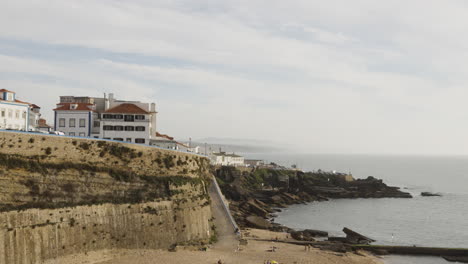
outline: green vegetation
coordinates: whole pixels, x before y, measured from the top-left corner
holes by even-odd
[[[80,143],[79,147],[84,150],[89,150],[90,148],[90,144],[86,142],[81,142],[83,143]]]
[[[50,155],[52,153],[52,149],[49,147],[48,146],[45,150],[45,153],[46,155]]]
[[[165,164],[166,169],[169,169],[175,166],[174,159],[172,156],[168,155],[167,155],[165,156],[164,156],[163,160],[164,166]]]

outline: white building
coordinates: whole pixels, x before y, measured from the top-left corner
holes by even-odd
[[[244,160],[244,162],[247,167],[256,167],[264,165],[264,161],[263,160],[251,159],[248,159]]]
[[[173,137],[163,134],[156,132],[156,137],[155,137],[150,140],[150,145],[168,149],[177,150],[179,149],[179,143],[176,141],[175,141]]]
[[[37,130],[40,131],[48,133],[52,131],[53,129],[53,127],[47,124],[46,120],[44,119],[40,119],[38,123],[39,123]]]
[[[101,98],[93,97],[60,96],[60,102],[55,110],[55,129],[61,131],[70,136],[78,136],[100,138],[144,144],[149,144],[151,139],[156,137],[156,107],[154,103],[144,103],[137,101],[130,101],[116,100],[113,94],[108,94],[110,96]]]
[[[151,139],[156,136],[154,131],[155,127],[155,121],[153,124],[154,117],[156,113],[154,109],[144,109],[135,104],[129,103],[122,103],[105,111],[102,115],[100,123],[101,128],[99,136],[100,138],[144,144],[149,144]]]
[[[244,166],[244,157],[237,155],[233,153],[229,154],[225,152],[221,152],[217,153],[212,153],[210,156],[210,161],[213,165],[232,166]]]
[[[97,113],[95,113],[95,105],[87,103],[59,103],[54,111],[55,111],[54,130],[63,132],[65,135],[72,136],[89,137],[91,136],[94,124],[93,120],[97,117]]]
[[[28,122],[29,129],[27,130],[32,131],[37,131],[39,127],[39,122],[41,117],[40,110],[41,108],[38,106],[34,104],[30,104],[29,113],[29,124]]]
[[[18,100],[15,92],[4,89],[0,89],[0,129],[9,129],[27,131],[32,131],[36,130],[38,125],[38,121],[40,117],[40,108],[36,105]]]

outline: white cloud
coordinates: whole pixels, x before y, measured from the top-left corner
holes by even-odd
[[[59,95],[77,93],[95,95],[113,91],[120,97],[157,102],[161,113],[159,118],[161,130],[182,137],[230,137],[263,138],[295,144],[309,151],[364,152],[416,152],[465,153],[456,147],[468,129],[461,121],[468,112],[463,100],[468,94],[464,86],[468,79],[465,29],[468,25],[465,15],[468,5],[461,1],[403,1],[379,2],[368,0],[352,1],[244,1],[146,1],[87,0],[77,1],[52,0],[45,3],[39,0],[0,2],[0,47],[10,50],[12,46],[1,41],[21,41],[28,52],[21,56],[0,51],[0,72],[3,86],[38,100],[50,110]],[[26,47],[29,42],[51,48],[53,44],[64,52],[75,47],[96,51],[94,55],[60,58],[60,50],[54,58],[35,57],[37,46]],[[132,58],[131,62],[120,60],[116,53]]]

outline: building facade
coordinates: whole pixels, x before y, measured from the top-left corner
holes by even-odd
[[[93,122],[97,115],[95,112],[95,107],[93,104],[85,103],[59,103],[54,111],[55,113],[54,128],[56,131],[60,131],[69,136],[90,137],[92,134]]]
[[[0,89],[0,129],[7,129],[27,131],[35,131],[38,125],[38,121],[40,117],[40,107],[36,105],[18,100],[15,92],[4,89]]]
[[[256,167],[264,165],[264,161],[263,160],[249,159],[245,159],[244,162],[247,167]]]
[[[48,133],[52,131],[53,129],[53,127],[49,125],[48,125],[46,120],[41,118],[38,123],[39,123],[38,128],[37,130],[39,131]]]
[[[79,136],[108,139],[143,144],[150,144],[150,140],[156,137],[156,108],[155,104],[144,103],[137,101],[127,101],[115,99],[113,93],[108,95],[108,98],[105,94],[103,98],[95,97],[86,97],[60,96],[60,102],[55,110],[55,129],[61,131],[70,136]]]
[[[210,156],[210,161],[213,165],[230,166],[245,166],[244,161],[244,157],[233,153],[229,154],[225,152],[220,152],[216,153],[212,153]]]
[[[100,121],[100,131],[99,138],[109,139],[142,144],[149,144],[152,137],[151,134],[152,129],[151,118],[152,117],[151,113],[134,104],[124,103],[107,110],[102,114]]]
[[[173,137],[163,134],[156,132],[156,137],[152,138],[150,141],[150,145],[155,146],[162,148],[168,149],[177,150],[179,149],[178,144],[180,144],[176,141],[175,141]]]

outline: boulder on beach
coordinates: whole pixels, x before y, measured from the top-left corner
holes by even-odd
[[[292,231],[291,233],[291,237],[297,240],[302,241],[315,241],[314,237],[326,237],[328,236],[328,232],[316,230],[306,229],[307,230],[299,231]]]
[[[268,229],[272,227],[272,224],[263,218],[258,216],[249,216],[246,218],[246,222],[248,226],[255,228],[264,229]]]

